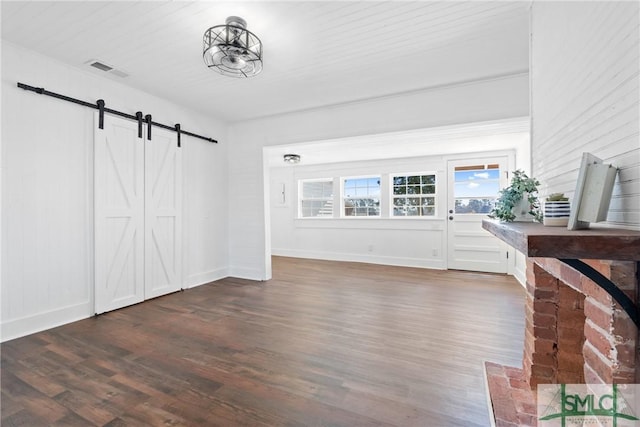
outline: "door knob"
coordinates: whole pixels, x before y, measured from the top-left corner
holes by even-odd
[[[453,220],[455,218],[453,216],[449,216],[449,220]]]
[[[455,212],[453,210],[449,210],[449,213],[452,214]]]

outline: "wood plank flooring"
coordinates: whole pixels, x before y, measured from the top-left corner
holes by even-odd
[[[524,321],[524,289],[510,276],[454,271],[442,271],[274,257],[272,281],[258,282],[230,278],[1,344],[1,426],[336,426],[488,426],[489,420],[483,374],[483,360],[519,367],[521,361]]]

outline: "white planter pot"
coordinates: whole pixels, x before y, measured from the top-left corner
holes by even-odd
[[[543,224],[546,226],[567,226],[570,215],[570,201],[543,201]]]
[[[534,219],[534,217],[528,213],[531,209],[531,206],[528,200],[529,194],[524,192],[522,199],[513,207],[512,211],[515,216],[513,222],[532,222]]]

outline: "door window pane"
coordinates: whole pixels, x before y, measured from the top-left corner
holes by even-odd
[[[455,210],[455,214],[487,214],[492,210],[500,188],[500,171],[497,165],[479,165],[475,166],[468,166],[456,167],[454,173],[454,188]]]

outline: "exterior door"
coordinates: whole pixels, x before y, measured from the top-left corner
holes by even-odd
[[[151,141],[145,140],[145,300],[176,291],[181,289],[182,265],[182,191],[181,149],[177,147],[177,138],[175,132],[154,128]]]
[[[483,229],[481,224],[493,207],[499,191],[507,185],[508,156],[486,158],[482,157],[476,158],[453,160],[448,161],[448,202],[447,213],[448,253],[447,264],[449,269],[454,269],[501,273],[508,273],[508,247],[500,240]]]
[[[94,177],[95,197],[95,313],[101,313],[144,301],[144,140],[138,137],[137,123],[109,117],[102,131],[96,127],[95,136],[95,173]]]

